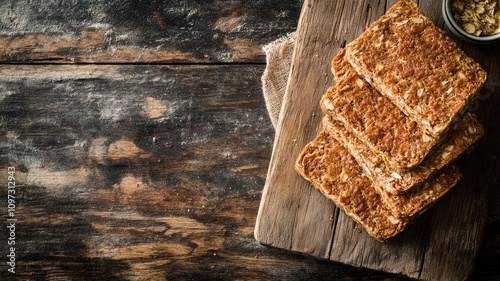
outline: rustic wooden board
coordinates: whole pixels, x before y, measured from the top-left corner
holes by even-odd
[[[293,170],[294,162],[305,144],[316,136],[320,128],[321,113],[319,107],[319,100],[329,86],[333,84],[329,68],[331,60],[341,47],[355,38],[373,21],[380,17],[395,1],[311,1],[305,1],[299,23],[297,44],[294,54],[291,76],[283,104],[267,178],[256,224],[255,238],[263,244],[311,255],[356,266],[398,274],[417,279],[430,280],[463,280],[471,273],[482,239],[486,218],[487,194],[489,188],[498,184],[499,163],[498,158],[498,147],[495,143],[499,138],[498,125],[500,114],[499,96],[495,95],[500,85],[500,72],[492,62],[500,60],[499,44],[479,47],[460,44],[468,54],[478,60],[489,73],[489,79],[481,94],[482,100],[487,98],[489,102],[482,102],[476,110],[487,131],[485,137],[472,155],[463,157],[458,163],[465,177],[435,208],[425,214],[396,238],[384,244],[378,243],[314,189]],[[433,1],[419,1],[420,8],[441,28],[443,21],[439,11],[441,2]]]

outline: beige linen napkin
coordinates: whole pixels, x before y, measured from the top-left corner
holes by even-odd
[[[290,72],[291,64],[295,43],[296,32],[293,32],[264,46],[263,49],[266,54],[266,68],[261,78],[262,81],[263,93],[269,115],[273,125],[276,128],[283,98],[287,85]],[[500,218],[500,188],[496,188],[491,191],[492,195],[490,198],[488,222],[490,223],[498,221]]]
[[[294,50],[296,33],[294,32],[276,40],[263,47],[263,49],[266,54],[266,68],[261,78],[264,96],[266,104],[273,126],[276,128],[283,98],[288,81],[290,71],[292,55]]]

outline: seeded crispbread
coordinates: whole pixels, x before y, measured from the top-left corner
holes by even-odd
[[[332,69],[335,75],[336,85],[329,88],[322,98],[321,107],[326,114],[339,121],[367,146],[379,157],[383,159],[391,168],[391,170],[398,172],[412,168],[420,164],[427,155],[440,140],[428,135],[412,120],[408,117],[386,97],[382,95],[360,76],[346,60],[344,50],[341,50],[333,61]]]
[[[346,57],[349,62],[359,74],[363,76],[380,92],[387,97],[407,115],[424,129],[426,133],[438,139],[442,137],[454,124],[486,80],[486,73],[481,66],[459,49],[453,41],[447,37],[443,31],[435,26],[432,21],[419,10],[417,4],[410,2],[400,1],[389,9],[386,14],[376,21],[358,38],[346,46]]]
[[[327,145],[321,144],[316,147],[322,151],[311,151],[309,147],[309,155],[328,155],[325,157],[333,157],[341,151],[346,150],[349,155],[344,155],[339,162],[326,163],[323,165],[309,166],[321,171],[315,175],[322,175],[328,178],[336,179],[335,185],[344,184],[350,184],[349,177],[353,178],[355,183],[361,182],[353,177],[359,177],[368,181],[363,188],[370,188],[374,190],[379,194],[382,204],[390,210],[392,218],[405,221],[411,221],[419,215],[431,207],[460,181],[462,175],[459,170],[455,165],[449,165],[437,172],[435,176],[429,178],[416,190],[403,194],[397,195],[391,194],[385,190],[382,186],[376,184],[372,181],[372,177],[365,173],[357,160],[350,152],[337,138],[334,132],[327,128],[323,134],[335,140],[332,144]],[[357,171],[357,174],[347,174],[347,171]],[[298,164],[303,161],[299,156]],[[340,174],[332,171],[340,171]],[[352,188],[359,188],[359,185]],[[342,146],[338,149],[336,146]],[[342,169],[338,168],[340,165]]]
[[[343,126],[333,126],[336,122],[324,122],[325,126],[329,127],[331,131],[340,130],[335,135],[357,160],[366,171],[368,175],[373,174],[372,179],[377,185],[382,186],[388,191],[395,194],[408,191],[419,184],[449,163],[453,161],[462,153],[478,141],[485,131],[475,115],[466,113],[458,128],[450,133],[449,137],[437,145],[436,149],[425,158],[416,168],[403,171],[385,163],[387,158],[381,157],[381,153],[368,141],[363,141],[358,136],[363,133],[380,132],[389,136],[393,143],[388,144],[399,148],[403,142],[409,143],[409,147],[415,149],[415,145],[420,145],[419,141],[411,143],[415,138],[419,139],[419,134],[423,134],[423,138],[427,138],[421,130],[414,131],[407,134],[396,134],[403,139],[394,140],[395,132],[403,132],[392,127],[409,127],[406,123],[412,123],[411,128],[415,129],[415,124],[387,99],[367,83],[357,74],[345,58],[345,49],[341,49],[332,62],[332,71],[337,82],[337,87],[343,88],[347,84],[358,84],[345,93],[333,95],[334,89],[330,89],[324,96],[322,100],[322,106],[325,112],[337,120],[342,120]],[[358,101],[364,99],[369,101],[363,103]],[[385,138],[375,139],[382,142]],[[432,145],[438,143],[432,140]],[[332,109],[325,109],[326,105]]]
[[[417,167],[408,171],[400,173],[390,170],[384,162],[376,155],[362,142],[351,133],[339,122],[332,119],[326,115],[323,120],[323,126],[351,153],[358,163],[364,170],[368,178],[372,181],[374,185],[385,190],[387,192],[396,195],[404,193],[418,189],[425,180],[433,176],[440,170],[457,159],[462,154],[469,151],[476,144],[485,131],[475,115],[467,113],[457,129],[451,133],[449,137],[443,142]]]
[[[343,147],[326,131],[322,131],[313,141],[307,144],[298,158],[295,167],[297,172],[307,180],[326,197],[335,203],[337,207],[341,209],[355,221],[365,228],[370,235],[379,241],[384,241],[400,233],[408,223],[408,221],[398,219],[393,216],[389,208],[384,205],[380,195],[376,192],[368,178],[362,176],[362,170],[355,160],[344,147]]]

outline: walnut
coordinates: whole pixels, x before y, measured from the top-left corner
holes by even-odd
[[[452,5],[452,11],[454,15],[454,18],[464,31],[475,36],[486,36],[500,33],[500,6],[497,0],[455,0]]]

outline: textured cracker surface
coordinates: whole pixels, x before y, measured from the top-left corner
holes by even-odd
[[[451,127],[486,80],[486,73],[481,66],[470,58],[420,11],[415,3],[401,1],[394,5],[378,20],[371,24],[369,28],[358,38],[346,46],[346,56],[357,72],[363,76],[380,92],[386,96],[430,135],[439,138]]]
[[[356,161],[364,170],[364,174],[371,182],[376,191],[380,194],[383,202],[390,209],[394,216],[403,219],[410,219],[422,213],[426,210],[458,183],[461,178],[461,174],[457,167],[453,165],[444,168],[431,174],[427,173],[417,173],[415,177],[420,181],[418,185],[414,185],[411,192],[396,194],[390,193],[387,189],[386,184],[392,184],[397,188],[401,188],[397,185],[404,185],[407,180],[413,180],[412,174],[402,174],[400,179],[396,179],[388,172],[380,169],[370,170],[369,165],[365,161],[366,151],[360,150],[359,146],[363,146],[356,137],[349,133],[341,123],[334,120],[328,120],[326,117],[323,122],[325,129],[342,145],[346,148]]]
[[[357,137],[369,147],[390,166],[396,171],[408,169],[416,166],[421,163],[426,156],[439,141],[424,133],[417,123],[409,118],[386,97],[381,94],[360,76],[347,61],[344,56],[345,52],[341,50],[333,61],[333,69],[336,79],[336,85],[330,88],[321,100],[321,106],[324,112],[342,123]]]
[[[461,178],[461,174],[456,166],[450,165],[431,174],[427,173],[418,175],[419,184],[414,186],[410,192],[395,194],[388,191],[385,185],[387,182],[392,183],[397,182],[393,185],[398,187],[398,184],[405,184],[405,180],[412,180],[411,175],[403,174],[400,180],[390,178],[383,182],[380,181],[381,174],[388,174],[387,171],[379,170],[371,172],[367,167],[356,146],[359,144],[359,140],[350,134],[341,123],[326,117],[323,121],[324,127],[329,133],[333,137],[351,154],[358,164],[364,171],[363,175],[369,179],[375,189],[381,196],[382,201],[391,211],[395,217],[403,219],[411,219],[422,213],[434,204],[440,198],[444,195],[454,186],[458,183]]]
[[[371,236],[380,241],[383,241],[398,234],[403,230],[407,223],[406,221],[396,219],[388,208],[383,204],[380,196],[375,190],[368,179],[362,175],[362,170],[348,151],[337,142],[327,131],[323,131],[311,142],[306,146],[298,158],[296,165],[296,170],[317,189],[321,191],[325,196],[331,200],[350,217],[364,227]]]
[[[484,133],[484,129],[475,115],[467,113],[457,129],[451,132],[448,138],[437,146],[435,150],[418,166],[408,171],[394,171],[366,145],[340,123],[326,116],[323,121],[324,126],[343,146],[347,148],[363,169],[374,185],[381,187],[391,194],[399,194],[407,192],[419,187],[426,179],[432,176],[445,166],[453,162],[461,155],[475,145]]]

